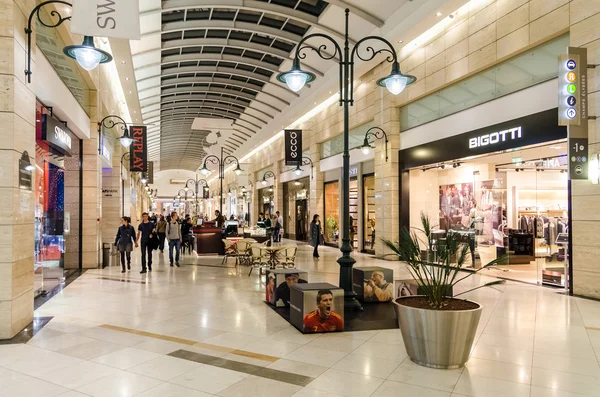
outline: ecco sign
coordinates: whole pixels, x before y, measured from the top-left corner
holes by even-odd
[[[522,130],[521,126],[514,128],[488,134],[483,135],[469,139],[469,149],[496,144],[510,140],[520,139],[522,136]]]
[[[290,166],[300,166],[302,161],[302,130],[285,130],[285,165]]]
[[[71,156],[72,142],[72,134],[65,125],[49,115],[42,115],[42,139],[49,143],[52,147],[64,155]]]

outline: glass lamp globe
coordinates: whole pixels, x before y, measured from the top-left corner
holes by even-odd
[[[267,185],[267,181],[268,180],[264,179],[260,182],[265,186]]]
[[[204,165],[202,169],[199,171],[205,176],[207,176],[210,172],[206,167],[206,165]]]
[[[294,171],[297,176],[300,176],[303,171],[300,167],[297,167]]]
[[[86,70],[93,70],[101,63],[111,62],[113,58],[109,53],[95,47],[92,36],[84,36],[83,43],[79,45],[66,46],[63,50],[64,53],[71,58],[76,59],[79,65]]]
[[[412,84],[417,80],[415,76],[409,75],[404,74],[400,72],[400,68],[398,63],[394,62],[391,73],[389,76],[382,78],[377,81],[377,85],[386,87],[390,93],[394,95],[398,95],[404,90],[406,86]]]

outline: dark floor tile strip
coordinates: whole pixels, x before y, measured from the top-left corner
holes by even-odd
[[[11,339],[4,340],[0,340],[0,345],[15,344],[22,344],[26,343],[46,325],[54,317],[51,316],[47,317],[34,317],[33,321],[24,329],[16,335]]]
[[[143,281],[132,280],[115,278],[109,277],[98,277],[99,279],[112,281],[121,282],[134,283],[143,284],[147,284],[147,282]]]
[[[170,356],[230,370],[278,381],[303,387],[309,384],[314,378],[283,371],[267,368],[260,366],[212,356],[181,349],[168,354]]]

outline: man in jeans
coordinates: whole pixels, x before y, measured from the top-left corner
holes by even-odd
[[[175,211],[171,215],[171,219],[166,228],[166,236],[169,242],[169,254],[170,266],[173,267],[173,247],[176,251],[175,265],[180,268],[179,262],[182,239],[181,227],[178,221],[178,215]]]
[[[149,219],[148,213],[144,212],[142,216],[143,221],[138,226],[137,240],[141,242],[142,266],[142,271],[139,273],[142,274],[147,273],[147,270],[152,272],[152,247],[150,244],[150,240],[153,236],[153,233],[156,233],[154,223],[150,222]],[[146,253],[148,258],[147,267],[146,266]]]
[[[275,224],[273,234],[273,242],[280,242],[281,240],[281,236],[280,232],[283,225],[283,217],[281,216],[279,211],[276,211]]]

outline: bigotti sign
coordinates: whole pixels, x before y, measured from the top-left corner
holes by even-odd
[[[472,149],[484,146],[492,145],[508,141],[509,140],[514,140],[522,138],[522,126],[509,129],[479,136],[469,139],[469,149]]]

